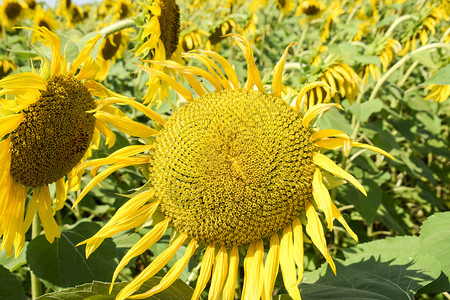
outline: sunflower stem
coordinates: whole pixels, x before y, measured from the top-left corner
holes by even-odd
[[[99,31],[99,33],[103,36],[107,36],[114,33],[124,29],[127,28],[134,27],[136,26],[136,22],[134,20],[130,19],[125,19],[110,25],[106,27]]]
[[[33,300],[40,296],[42,293],[41,283],[40,281],[33,272],[31,269],[30,271],[31,286],[32,298]],[[35,213],[32,223],[32,239],[33,239],[39,235],[41,230],[40,221],[40,220],[37,213]]]
[[[413,19],[417,20],[418,19],[417,16],[413,15],[405,15],[401,17],[400,17],[393,22],[392,24],[386,32],[385,36],[389,37],[397,26],[402,22],[409,19]]]
[[[400,87],[404,84],[409,76],[419,63],[419,61],[415,61],[409,68],[406,72],[404,76],[399,81],[397,85]]]
[[[445,48],[450,49],[450,45],[445,43],[434,43],[422,47],[412,52],[407,54],[393,66],[389,69],[377,83],[372,92],[368,100],[369,101],[373,100],[376,96],[379,90],[385,81],[400,67],[407,61],[415,54],[425,51],[438,48]]]

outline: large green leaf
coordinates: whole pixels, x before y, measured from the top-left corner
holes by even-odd
[[[27,299],[24,291],[20,283],[15,276],[11,274],[9,270],[0,265],[0,300],[12,300],[10,299],[18,300]]]
[[[432,77],[427,80],[424,84],[433,84],[446,85],[450,85],[450,63],[435,73]]]
[[[51,244],[42,235],[32,240],[29,244],[27,251],[27,260],[31,269],[38,277],[47,281],[57,287],[68,287],[90,282],[97,280],[106,281],[111,280],[112,275],[116,265],[116,249],[114,244],[110,239],[106,239],[96,251],[87,260],[85,257],[85,245],[76,247],[77,244],[95,234],[101,227],[93,222],[80,222],[70,229],[62,231],[61,238],[57,239]]]
[[[26,260],[26,250],[28,246],[28,242],[25,242],[25,245],[23,250],[17,258],[15,258],[13,254],[9,259],[6,254],[6,250],[0,252],[0,265],[6,268],[12,272],[18,269],[22,266],[27,263]],[[1,241],[0,239],[0,243],[1,245]]]
[[[94,300],[114,300],[116,296],[123,287],[128,283],[122,282],[114,285],[111,295],[109,291],[110,284],[103,282],[94,282],[92,283],[86,284],[44,295],[38,298],[40,300],[80,300],[85,299]],[[145,299],[177,300],[190,299],[193,293],[193,289],[182,281],[178,279],[169,287],[165,290],[151,297],[145,298]],[[149,290],[158,284],[161,278],[159,277],[153,277],[142,285],[137,293],[143,293]]]
[[[448,250],[450,243],[450,212],[439,212],[441,213],[436,213],[427,219],[421,227],[419,241],[419,252],[434,257],[438,263],[440,270],[445,274],[446,278],[441,279],[442,288],[450,288],[450,284],[449,280],[450,276],[450,253]],[[436,292],[442,292],[446,290],[439,290]],[[446,279],[447,284],[444,283]]]

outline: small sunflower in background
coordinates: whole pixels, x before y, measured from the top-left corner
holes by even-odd
[[[0,57],[0,79],[4,78],[6,76],[16,69],[17,67],[13,60],[10,59],[6,57]]]
[[[153,59],[158,60],[173,59],[171,60],[181,61],[180,55],[181,51],[178,47],[179,43],[180,25],[180,12],[175,0],[145,0],[142,5],[142,14],[139,14],[137,23],[142,25],[138,34],[138,40],[135,55],[145,60]],[[169,87],[166,83],[152,76],[146,84],[148,88],[144,98],[144,103],[151,105],[156,103],[158,106],[162,104],[162,101],[168,97]],[[165,69],[158,66],[162,71]]]
[[[181,31],[180,38],[180,42],[179,42],[184,52],[185,52],[197,49],[202,48],[204,47],[204,43],[203,40],[208,36],[207,32],[203,30],[198,28],[190,22],[187,22],[187,24],[183,30]]]
[[[76,24],[80,23],[85,17],[85,15],[82,9],[82,8],[75,4],[70,0],[61,0],[59,5],[56,11],[56,15],[59,16],[63,17],[66,21],[66,28],[74,28]]]
[[[25,4],[26,4],[28,9],[33,11],[41,7],[39,3],[35,0],[25,0]]]
[[[273,70],[272,94],[265,91],[253,55],[251,44],[240,35],[232,34],[243,52],[247,63],[247,82],[242,86],[232,66],[224,57],[213,51],[201,51],[185,54],[187,58],[199,60],[208,70],[190,66],[183,66],[172,61],[151,62],[174,69],[183,76],[197,94],[197,98],[186,88],[159,70],[141,66],[145,71],[166,81],[189,102],[167,120],[153,115],[153,119],[163,127],[151,144],[125,147],[105,158],[83,163],[79,168],[93,167],[94,173],[103,165],[111,165],[92,179],[78,197],[77,202],[93,187],[122,165],[139,164],[147,160],[143,170],[149,177],[149,183],[124,204],[99,232],[85,242],[87,257],[106,239],[123,230],[138,228],[153,219],[154,227],[137,242],[121,260],[113,276],[113,282],[130,260],[146,251],[159,240],[168,228],[172,228],[173,239],[169,247],[155,259],[117,295],[117,299],[141,299],[159,293],[171,285],[180,275],[193,255],[204,249],[200,271],[192,299],[198,299],[210,280],[209,299],[234,299],[240,252],[245,253],[242,299],[271,299],[277,274],[281,270],[285,288],[293,299],[301,299],[297,285],[303,277],[303,250],[304,230],[335,272],[335,266],[327,248],[322,225],[316,210],[322,210],[331,230],[335,217],[353,238],[357,238],[331,199],[324,178],[337,180],[333,175],[348,181],[365,194],[365,190],[356,179],[323,154],[321,150],[343,148],[348,156],[351,146],[367,148],[388,156],[386,152],[376,147],[354,142],[344,133],[336,129],[317,130],[313,125],[315,118],[337,104],[322,104],[311,107],[304,115],[299,106],[291,107],[282,98],[282,74],[290,44]],[[185,253],[166,274],[157,285],[147,292],[131,296],[145,282],[158,273],[184,243],[188,244]],[[213,92],[206,91],[196,79],[195,74],[206,80],[215,88]]]
[[[15,0],[3,0],[3,4],[0,7],[0,11],[1,25],[9,31],[13,29],[14,26],[18,25],[18,21],[24,16],[26,8],[22,2]]]
[[[404,45],[403,50],[398,54],[402,56],[405,55],[410,51],[414,51],[417,47],[417,40],[419,39],[422,45],[423,46],[427,44],[430,35],[435,35],[436,31],[436,24],[442,19],[443,15],[442,6],[436,7],[430,7],[424,10],[422,14],[422,18],[412,28],[408,30],[403,39]]]
[[[326,5],[322,2],[318,0],[305,0],[307,1],[302,1],[300,2],[298,7],[296,13],[298,16],[302,15],[306,16],[306,19],[302,19],[301,22],[302,24],[319,18],[321,17],[323,12],[326,10]]]
[[[326,16],[325,23],[324,23],[321,35],[321,40],[323,44],[329,37],[330,30],[333,23],[339,22],[339,16],[346,12],[341,8],[341,4],[340,0],[334,0],[328,7],[326,12]]]
[[[369,22],[365,21],[360,21],[358,25],[358,28],[355,34],[352,39],[353,42],[359,41],[368,33],[371,26],[371,25]]]
[[[55,32],[56,29],[60,27],[60,25],[55,18],[53,11],[49,9],[45,10],[41,7],[38,7],[34,13],[33,23],[34,21],[35,26],[39,27],[43,27],[47,28],[50,32]],[[42,35],[41,34],[37,32],[33,32],[32,38],[32,42],[35,43],[39,39],[45,43],[48,41],[42,39]]]
[[[375,55],[379,57],[383,68],[383,72],[386,72],[395,55],[401,51],[401,46],[400,42],[392,38],[380,35],[375,37],[373,42],[368,47],[373,50],[367,55]],[[360,76],[366,85],[370,76],[375,81],[380,79],[381,75],[380,69],[378,65],[370,63],[364,66],[360,72]]]
[[[222,48],[221,42],[226,38],[223,36],[234,32],[239,31],[239,26],[233,18],[229,18],[224,21],[221,21],[218,25],[212,26],[213,29],[211,30],[208,38],[206,42],[205,49],[210,50],[217,52]]]
[[[445,101],[449,98],[450,94],[450,85],[429,84],[426,88],[427,91],[429,91],[426,97],[424,98],[427,100],[434,100],[432,101],[437,102],[441,103]]]
[[[295,4],[294,0],[276,0],[276,4],[278,8],[282,13],[284,15],[289,15],[295,8]]]
[[[147,108],[131,99],[108,90],[100,84],[90,80],[100,69],[89,55],[101,35],[89,40],[69,67],[67,60],[61,53],[61,43],[59,37],[44,27],[30,28],[49,42],[52,52],[51,62],[43,57],[39,74],[29,72],[11,75],[0,80],[0,95],[8,97],[0,98],[0,221],[1,252],[6,249],[7,256],[11,256],[14,247],[16,257],[21,253],[25,240],[25,235],[37,210],[48,241],[53,242],[54,238],[60,236],[60,230],[53,216],[56,211],[62,209],[69,190],[76,190],[80,188],[81,175],[72,169],[90,156],[91,148],[98,148],[100,141],[100,133],[106,136],[106,144],[110,147],[114,145],[116,134],[110,129],[111,125],[123,132],[137,137],[152,136],[155,131],[129,119],[121,110],[105,104],[124,103],[148,113]],[[55,197],[50,194],[49,184],[55,184]],[[27,193],[32,194],[26,209]]]
[[[334,62],[325,66],[324,66],[318,74],[311,78],[311,81],[317,81],[323,83],[323,85],[319,85],[312,88],[307,91],[301,100],[304,104],[304,110],[307,110],[319,103],[330,103],[333,97],[338,104],[341,98],[346,98],[351,103],[354,101],[359,90],[359,86],[361,82],[361,79],[355,71],[348,65],[342,62]]]

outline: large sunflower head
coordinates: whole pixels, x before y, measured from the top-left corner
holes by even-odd
[[[115,135],[109,126],[112,125],[121,131],[134,136],[151,136],[155,132],[127,118],[124,113],[110,105],[116,103],[129,103],[135,107],[147,111],[145,107],[126,97],[110,91],[98,83],[91,80],[100,69],[91,57],[90,53],[101,36],[99,35],[88,41],[75,60],[70,64],[61,53],[61,43],[58,37],[45,27],[30,28],[49,43],[52,51],[51,59],[42,56],[42,64],[38,74],[29,72],[11,75],[0,80],[0,235],[2,237],[1,251],[5,249],[9,257],[14,249],[17,258],[23,248],[26,233],[37,210],[44,229],[46,238],[51,242],[60,235],[60,230],[53,217],[54,212],[62,208],[69,190],[78,190],[82,176],[72,169],[90,156],[90,148],[98,148],[100,141],[100,132],[106,136],[106,144],[111,147],[115,140]],[[56,192],[52,202],[49,185],[55,183]],[[28,191],[32,194],[26,210],[25,207]]]
[[[368,148],[387,155],[382,149],[352,141],[345,133],[335,129],[318,130],[312,126],[314,118],[337,104],[321,104],[313,107],[303,114],[297,106],[289,106],[282,98],[282,73],[289,47],[275,67],[271,93],[264,89],[259,72],[255,64],[251,45],[240,35],[232,35],[244,53],[248,71],[246,83],[242,86],[231,64],[223,57],[213,51],[200,51],[183,56],[198,60],[209,70],[191,66],[185,67],[171,61],[151,62],[177,70],[199,96],[195,98],[189,90],[158,70],[140,66],[147,72],[166,81],[189,102],[166,121],[157,115],[151,117],[163,126],[153,143],[146,145],[135,145],[118,150],[108,158],[96,160],[83,164],[80,168],[113,164],[107,172],[93,178],[89,185],[93,186],[113,171],[114,166],[139,164],[148,159],[149,188],[144,188],[125,204],[96,235],[84,242],[88,256],[107,238],[118,232],[143,225],[157,212],[158,218],[153,219],[154,227],[133,246],[120,262],[113,277],[115,281],[119,272],[134,257],[141,254],[158,241],[169,226],[177,236],[168,248],[119,293],[116,299],[142,299],[162,291],[176,280],[198,248],[205,247],[200,272],[192,299],[198,299],[210,279],[209,298],[234,299],[235,285],[239,263],[239,248],[245,252],[242,299],[270,299],[279,267],[287,290],[292,298],[301,299],[297,285],[303,275],[303,229],[335,271],[335,267],[326,246],[322,225],[316,210],[322,210],[331,230],[334,217],[342,224],[353,238],[358,239],[331,200],[324,178],[339,177],[350,182],[365,194],[365,190],[354,177],[339,167],[320,151],[343,147],[346,155],[352,147]],[[184,243],[188,243],[185,254],[163,278],[159,284],[144,294],[131,296],[143,283],[162,269]],[[200,76],[212,85],[214,92],[207,92],[193,76]],[[78,201],[88,192],[88,187],[80,195]]]
[[[25,5],[21,2],[17,0],[4,0],[0,8],[1,25],[4,27],[8,30],[12,30],[13,27],[17,25],[19,20],[24,16],[25,10],[26,9]]]

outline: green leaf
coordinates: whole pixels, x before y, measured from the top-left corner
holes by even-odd
[[[299,286],[303,300],[313,299],[383,299],[387,300],[394,299],[414,299],[415,292],[421,287],[433,281],[438,275],[434,270],[428,270],[428,272],[415,268],[415,261],[398,264],[394,258],[389,261],[385,261],[380,257],[367,257],[365,258],[358,257],[344,261],[335,258],[337,273],[336,277],[328,265],[324,265],[318,270],[305,274],[303,281]],[[429,264],[433,264],[436,260],[428,256],[421,257],[417,258],[421,265]]]
[[[325,129],[329,128],[338,129],[350,135],[354,132],[351,126],[349,121],[346,119],[344,114],[341,110],[337,109],[331,109],[325,113],[317,122],[317,124],[321,129]]]
[[[347,203],[355,205],[356,210],[357,210],[368,224],[372,224],[375,220],[377,215],[377,211],[379,206],[381,202],[382,192],[379,186],[376,182],[371,179],[364,179],[362,183],[367,192],[367,197],[365,196],[358,190],[349,184],[343,186],[342,191],[342,199]]]
[[[70,229],[61,232],[61,238],[57,239],[51,245],[42,234],[30,242],[27,251],[27,260],[31,269],[38,277],[47,281],[57,287],[67,287],[94,281],[95,280],[109,281],[117,264],[114,259],[116,255],[116,248],[114,244],[110,239],[106,239],[96,251],[87,260],[85,257],[85,245],[76,247],[77,244],[94,235],[101,227],[93,222],[82,221]]]
[[[14,275],[10,273],[10,271],[4,267],[0,265],[0,300],[9,300],[13,299],[18,300],[27,299],[25,295],[24,289],[22,287],[20,283]]]
[[[23,265],[27,263],[26,258],[26,250],[28,246],[28,242],[26,242],[23,250],[19,256],[18,255],[17,259],[13,256],[12,256],[8,258],[6,255],[6,250],[0,252],[0,265],[6,268],[11,271],[14,271],[18,269]],[[1,245],[1,241],[0,239],[0,243]]]
[[[419,253],[425,253],[433,257],[437,260],[439,268],[447,277],[447,282],[449,281],[450,275],[450,253],[448,250],[450,243],[450,212],[438,212],[427,219],[421,227],[419,241]]]
[[[431,69],[435,69],[436,67],[436,65],[431,56],[431,53],[428,51],[421,51],[423,52],[416,53],[412,55],[413,60],[419,61],[422,64],[427,67]]]
[[[93,281],[95,282],[90,283],[44,295],[36,299],[39,300],[81,300],[85,299],[96,300],[114,300],[119,291],[126,286],[127,282],[122,282],[114,285],[111,295],[109,292],[110,283]],[[163,291],[151,297],[145,298],[143,299],[151,299],[155,300],[159,299],[164,300],[177,300],[190,299],[193,293],[193,289],[178,278],[173,284]],[[158,284],[161,278],[159,277],[153,277],[141,286],[137,293],[143,293],[149,290]]]
[[[431,84],[446,85],[450,85],[450,64],[447,65],[439,70],[430,78],[426,81],[425,80],[424,84]]]

